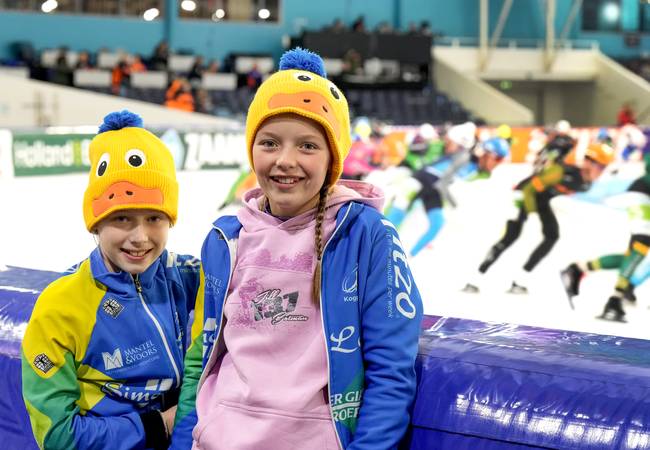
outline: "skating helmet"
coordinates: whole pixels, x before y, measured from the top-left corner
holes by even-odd
[[[612,162],[614,158],[614,153],[613,149],[609,146],[603,143],[590,143],[585,153],[585,157],[602,165],[606,166]]]

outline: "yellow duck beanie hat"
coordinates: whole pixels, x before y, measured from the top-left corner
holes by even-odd
[[[300,48],[295,48],[284,53],[279,63],[279,70],[262,83],[258,89],[248,111],[246,122],[246,140],[248,156],[251,166],[254,170],[252,154],[253,141],[260,126],[269,117],[284,113],[292,113],[304,116],[318,122],[326,131],[332,155],[331,161],[329,185],[335,184],[342,172],[343,162],[349,151],[351,145],[349,111],[347,101],[343,94],[332,82],[327,79],[323,61],[319,55]]]
[[[89,181],[83,198],[83,211],[86,228],[92,232],[98,222],[115,211],[129,209],[150,209],[163,212],[168,216],[172,225],[176,222],[178,205],[178,186],[172,154],[162,141],[152,133],[144,129],[141,117],[128,110],[108,114],[99,128],[99,132],[91,141],[89,151],[90,166]]]

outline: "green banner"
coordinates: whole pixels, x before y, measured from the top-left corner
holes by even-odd
[[[93,135],[70,134],[53,135],[49,134],[26,134],[14,133],[13,140],[13,163],[15,176],[24,176],[71,173],[88,171],[90,167],[88,157],[88,147]]]
[[[90,142],[95,135],[89,134],[26,134],[14,133],[12,150],[14,171],[14,176],[25,176],[87,172],[90,168],[88,152]],[[178,132],[172,128],[157,134],[170,150],[174,158],[178,170],[194,170],[238,167],[247,161],[247,157],[243,130],[212,132]]]

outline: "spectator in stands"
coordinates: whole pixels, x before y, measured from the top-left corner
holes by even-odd
[[[191,87],[187,79],[183,78],[175,78],[172,82],[166,93],[166,98],[165,105],[170,108],[193,112],[195,109],[194,98],[191,91]]]
[[[249,89],[255,91],[260,85],[262,81],[262,75],[258,68],[257,64],[253,64],[252,69],[247,73],[246,78],[246,83]]]
[[[433,34],[429,21],[424,20],[420,23],[420,27],[419,32],[424,35],[429,36]]]
[[[126,94],[126,90],[130,85],[130,73],[129,66],[125,59],[121,59],[118,63],[112,70],[112,76],[111,89],[114,95],[125,96]]]
[[[156,47],[150,59],[150,68],[153,70],[166,70],[168,61],[169,53],[169,47],[167,42],[163,39]]]
[[[64,68],[69,69],[67,59],[68,48],[64,46],[63,46],[59,48],[59,52],[56,58],[55,64],[57,68]]]
[[[214,106],[211,98],[207,90],[201,88],[196,90],[196,112],[207,114],[214,114]]]
[[[366,31],[365,23],[365,19],[363,15],[361,15],[353,22],[352,27],[352,31],[355,32],[365,33]]]
[[[67,55],[68,51],[68,47],[60,47],[55,63],[55,66],[50,77],[50,81],[58,84],[67,85],[72,85],[72,81],[71,68],[68,64]]]
[[[380,34],[390,34],[394,32],[393,28],[392,27],[388,22],[384,21],[383,21],[378,24],[377,28],[377,32]]]
[[[629,124],[636,124],[636,120],[634,111],[631,106],[630,103],[626,102],[621,107],[617,115],[617,125],[620,127]]]
[[[343,68],[342,70],[344,74],[358,75],[363,73],[363,68],[362,59],[360,53],[353,48],[349,48],[346,52],[343,57]]]
[[[195,87],[200,86],[202,79],[203,74],[205,71],[204,60],[202,56],[197,56],[187,76],[187,78],[192,86]]]
[[[92,64],[91,65],[90,57],[89,53],[86,51],[81,51],[78,56],[78,59],[75,68],[78,69],[92,69],[94,68]]]
[[[206,69],[205,70],[206,73],[216,73],[220,72],[220,66],[218,60],[214,59],[209,62],[209,63]]]
[[[414,35],[419,34],[419,30],[415,22],[409,22],[407,30],[407,34],[410,35]]]
[[[340,33],[346,31],[346,27],[345,25],[340,18],[335,18],[331,25],[329,27],[325,27],[324,31],[326,31],[334,33]]]
[[[134,54],[131,58],[131,62],[129,66],[129,69],[130,73],[138,73],[147,71],[147,68],[143,62],[142,59],[141,55],[138,54]]]

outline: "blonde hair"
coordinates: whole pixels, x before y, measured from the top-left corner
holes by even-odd
[[[320,288],[322,276],[322,256],[323,250],[322,229],[324,220],[326,204],[330,189],[330,185],[326,182],[322,187],[319,193],[319,200],[316,212],[315,237],[316,264],[313,276],[312,287],[312,299],[315,306],[320,306]]]

